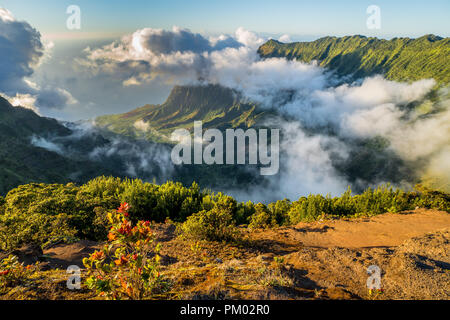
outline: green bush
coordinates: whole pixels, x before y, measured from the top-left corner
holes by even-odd
[[[88,182],[80,187],[80,194],[87,194],[94,198],[101,199],[109,201],[118,201],[117,196],[123,193],[125,188],[124,182],[119,178],[109,177],[98,177]]]
[[[57,241],[67,241],[73,238],[79,234],[77,231],[79,227],[75,222],[74,215],[78,214],[78,210],[75,199],[78,188],[72,184],[64,185],[29,184],[17,188],[10,191],[6,197],[4,202],[2,211],[3,213],[0,217],[0,247],[4,250],[8,250],[13,249],[27,243],[35,243],[41,245]]]
[[[291,207],[288,212],[289,220],[291,224],[295,224],[302,221],[313,221],[318,219],[328,213],[332,213],[332,200],[329,196],[325,197],[321,195],[310,195],[307,197],[302,197],[297,201],[293,202]]]
[[[200,192],[199,186],[194,182],[190,188],[183,187],[181,183],[168,182],[159,186],[157,195],[158,199],[157,207],[155,209],[159,217],[167,217],[177,222],[185,221],[186,218],[192,214],[201,210],[201,204],[204,194]]]
[[[450,213],[450,194],[444,192],[432,190],[425,187],[421,185],[416,185],[415,189],[412,193],[413,197],[413,200],[410,200],[414,207],[418,207],[438,210],[445,211]]]
[[[295,224],[302,221],[313,221],[326,216],[341,216],[364,215],[370,216],[390,212],[396,213],[402,211],[415,209],[417,207],[440,210],[450,212],[450,195],[444,192],[434,191],[430,190],[418,185],[415,190],[408,192],[398,189],[394,190],[391,186],[387,185],[375,189],[369,188],[361,194],[352,196],[350,189],[340,197],[331,198],[330,196],[324,197],[320,195],[310,195],[307,197],[302,197],[297,201],[293,202],[288,214],[290,223]]]
[[[217,207],[215,207],[208,211],[204,210],[194,214],[187,218],[187,219],[181,226],[181,231],[183,236],[189,239],[197,240],[220,241],[225,241],[229,242],[238,240],[240,236],[239,231],[236,227],[231,212],[228,210],[222,210]]]
[[[269,203],[268,208],[270,211],[275,220],[276,224],[280,226],[281,225],[289,224],[288,213],[292,205],[290,201],[291,200],[285,199],[283,200],[279,200],[274,203]]]
[[[28,244],[32,243],[44,246],[51,243],[60,242],[68,243],[77,240],[76,236],[77,230],[70,226],[67,214],[50,215],[38,214],[37,213],[25,214],[19,211],[15,211],[7,215],[0,215],[0,249],[7,251],[17,248],[24,244]]]
[[[124,187],[122,193],[117,196],[123,204],[124,201],[130,205],[129,213],[133,220],[137,221],[142,219],[158,221],[164,221],[166,215],[158,211],[158,186],[150,183],[145,183],[140,180],[125,180],[123,183]]]
[[[259,203],[255,205],[255,212],[249,219],[249,228],[253,229],[260,228],[268,228],[273,227],[277,225],[277,220],[276,222],[275,216],[264,204],[260,203]]]
[[[243,225],[248,223],[250,216],[252,216],[255,212],[255,208],[254,204],[250,201],[249,201],[245,203],[241,203],[237,204],[236,212],[235,213],[234,218],[237,224],[239,225]]]

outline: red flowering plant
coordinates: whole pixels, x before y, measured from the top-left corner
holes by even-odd
[[[128,203],[123,203],[116,212],[108,212],[108,220],[111,225],[108,236],[108,242],[102,250],[95,252],[82,261],[87,270],[88,276],[86,283],[87,287],[95,291],[101,296],[111,299],[129,299],[138,300],[150,297],[153,294],[164,291],[169,286],[159,272],[160,246],[152,247],[154,236],[148,221],[138,221],[134,226],[129,219],[129,207]]]
[[[23,284],[29,281],[31,277],[37,269],[37,266],[33,265],[24,266],[24,264],[19,262],[17,256],[11,255],[1,261],[0,262],[0,294],[8,288]]]

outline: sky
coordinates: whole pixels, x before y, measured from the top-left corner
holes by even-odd
[[[409,1],[363,0],[354,1],[344,0],[339,1],[265,0],[234,0],[222,1],[200,0],[167,0],[163,1],[141,0],[120,1],[116,0],[40,0],[1,0],[0,5],[12,11],[18,19],[27,21],[45,35],[51,38],[60,38],[64,35],[73,37],[75,33],[67,32],[65,25],[67,16],[65,11],[68,6],[74,4],[81,8],[82,18],[82,32],[85,36],[96,37],[116,36],[144,27],[170,28],[175,25],[203,33],[233,33],[239,26],[260,33],[315,37],[326,35],[334,35],[339,36],[353,34],[375,35],[384,37],[401,36],[415,36],[432,33],[448,37],[450,29],[450,20],[448,16],[450,9],[450,0]],[[366,10],[369,5],[376,5],[380,7],[382,16],[382,26],[380,30],[371,31],[366,28]]]
[[[247,30],[264,40],[272,38],[288,41],[311,41],[323,36],[339,36],[359,34],[382,38],[405,37],[417,37],[431,33],[445,37],[449,37],[450,25],[450,0],[410,1],[386,1],[382,0],[360,1],[244,0],[213,1],[209,0],[167,0],[163,1],[135,0],[122,1],[116,0],[0,0],[0,8],[6,8],[14,17],[15,21],[29,25],[40,34],[29,31],[23,38],[17,38],[17,48],[23,48],[22,40],[38,38],[45,50],[40,47],[30,53],[28,61],[17,61],[18,66],[26,65],[30,68],[9,69],[4,75],[17,76],[17,92],[8,87],[0,89],[10,97],[18,92],[34,103],[41,114],[65,120],[89,119],[101,115],[128,111],[148,103],[160,103],[164,101],[176,81],[161,80],[161,74],[173,76],[178,72],[189,78],[186,69],[187,60],[193,58],[187,54],[193,48],[181,49],[183,60],[160,62],[164,54],[146,55],[143,59],[129,58],[131,45],[120,40],[146,28],[153,30],[135,36],[143,41],[154,39],[154,31],[161,28],[170,32],[164,36],[177,38],[180,45],[195,38],[206,45],[208,53],[216,51],[209,39],[221,35],[236,37],[236,30]],[[78,5],[81,11],[81,29],[69,30],[65,24],[69,16],[66,12],[69,5]],[[381,29],[368,29],[366,23],[369,16],[366,11],[369,5],[377,5],[381,11]],[[114,40],[122,46],[121,57],[114,56],[114,47],[98,51],[94,49],[113,44]],[[191,33],[185,34],[179,31],[173,31],[174,26],[189,29]],[[93,67],[91,63],[100,63],[101,59],[109,59],[109,64]],[[195,67],[201,52],[196,52],[193,63]],[[28,41],[26,48],[37,43]],[[162,49],[151,45],[148,50]],[[163,48],[170,51],[169,57],[174,59],[171,49]]]

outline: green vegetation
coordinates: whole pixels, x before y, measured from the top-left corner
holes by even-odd
[[[368,190],[358,195],[352,195],[350,189],[340,197],[313,195],[303,197],[291,203],[288,199],[269,204],[239,203],[231,197],[220,193],[216,194],[206,191],[201,191],[197,183],[185,188],[181,183],[168,182],[161,185],[134,180],[105,177],[100,177],[80,186],[73,184],[33,184],[23,185],[10,191],[4,199],[0,199],[0,250],[10,250],[27,243],[34,243],[42,246],[57,242],[70,242],[79,239],[105,240],[108,228],[107,213],[116,208],[123,202],[129,203],[130,219],[135,222],[139,220],[149,220],[162,223],[168,218],[173,221],[182,223],[181,229],[188,238],[229,241],[238,237],[235,226],[249,224],[249,228],[264,228],[295,224],[301,221],[310,221],[324,218],[380,214],[386,212],[396,212],[413,209],[417,207],[438,209],[450,212],[450,194],[434,191],[418,186],[415,190],[407,192],[386,186]]]
[[[189,216],[186,221],[181,226],[181,231],[184,236],[189,239],[196,240],[221,241],[236,241],[239,237],[239,232],[235,225],[231,210],[227,209],[222,210],[217,207],[215,207],[208,211],[204,210]]]
[[[430,190],[419,185],[411,192],[407,192],[387,186],[382,186],[375,189],[369,188],[361,194],[352,196],[350,189],[341,196],[333,198],[329,196],[315,195],[310,195],[307,197],[302,197],[297,201],[293,202],[288,214],[290,223],[294,224],[303,221],[311,221],[330,216],[342,216],[375,215],[390,212],[396,213],[401,211],[413,209],[417,207],[426,208],[431,208],[450,212],[450,195],[446,193]]]
[[[277,221],[275,219],[275,214],[267,208],[267,206],[261,203],[257,203],[254,207],[255,212],[250,216],[249,221],[250,219],[249,227],[253,229],[258,228],[269,228],[277,225]]]
[[[267,58],[274,57],[285,57],[289,59],[295,59],[306,62],[317,60],[320,66],[326,67],[337,72],[339,76],[344,76],[350,75],[355,79],[382,73],[387,79],[399,81],[412,81],[427,78],[433,78],[440,84],[447,84],[450,80],[450,38],[442,38],[432,35],[426,35],[417,39],[403,38],[397,38],[386,40],[356,35],[343,37],[326,37],[310,42],[301,42],[284,44],[275,40],[270,40],[261,46],[258,51],[261,57]]]

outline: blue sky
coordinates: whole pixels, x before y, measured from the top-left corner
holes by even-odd
[[[170,0],[160,1],[130,0],[126,1],[114,0],[0,0],[0,6],[8,8],[20,20],[26,20],[47,37],[52,38],[74,37],[75,35],[93,38],[115,37],[144,27],[161,28],[170,28],[175,25],[206,34],[233,33],[239,26],[263,34],[270,35],[289,34],[294,39],[311,39],[325,35],[340,35],[361,34],[388,38],[398,36],[416,37],[424,34],[433,33],[442,36],[449,36],[450,26],[450,0],[410,1],[384,1],[379,0],[361,1],[318,1],[284,0],[273,1],[261,0],[232,0],[222,1],[200,0]],[[82,33],[68,32],[64,24],[67,18],[66,9],[71,4],[79,5],[82,12]],[[367,30],[366,25],[366,8],[373,3],[381,8],[382,20],[382,28],[378,30]]]

